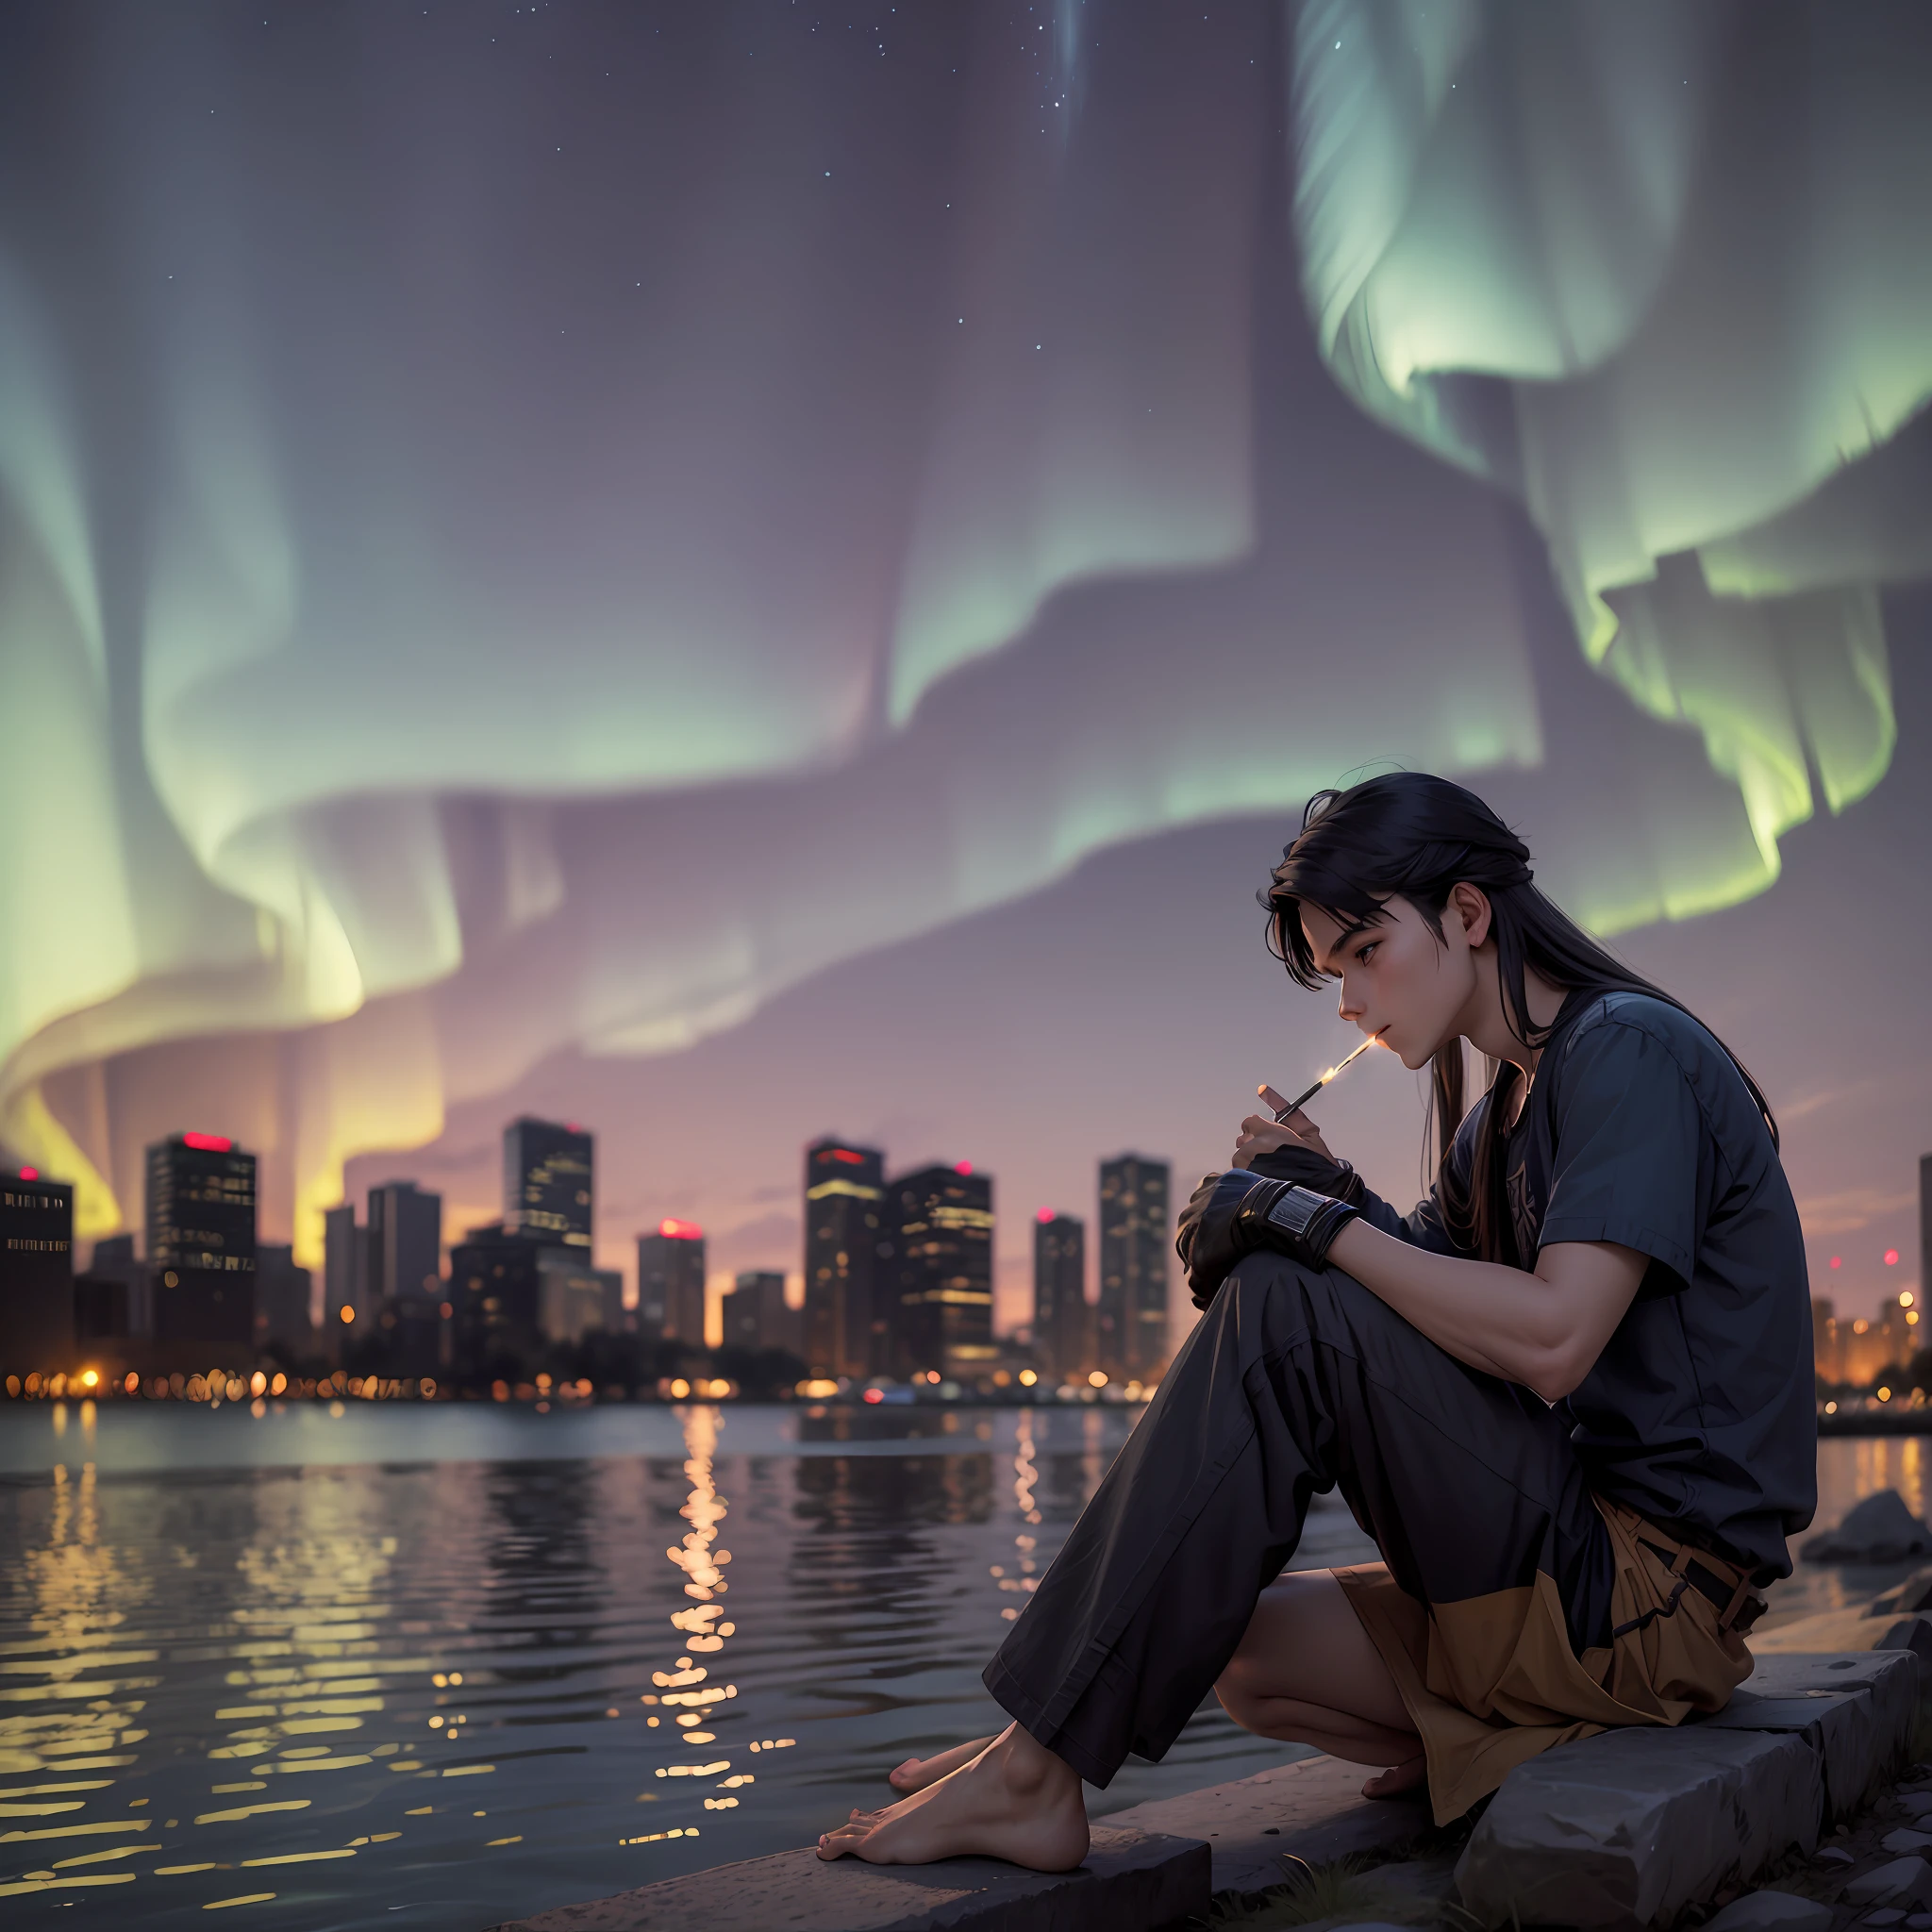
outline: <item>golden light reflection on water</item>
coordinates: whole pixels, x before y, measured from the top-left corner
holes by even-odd
[[[714,1460],[724,1414],[712,1405],[693,1405],[678,1408],[686,1448],[684,1473],[691,1487],[678,1513],[691,1526],[680,1541],[665,1550],[666,1559],[683,1575],[681,1593],[694,1602],[670,1614],[669,1623],[683,1635],[683,1650],[670,1668],[652,1671],[654,1691],[641,1694],[641,1704],[672,1713],[669,1724],[657,1713],[645,1719],[648,1727],[661,1732],[665,1743],[688,1748],[713,1744],[718,1734],[707,1727],[726,1718],[722,1707],[739,1696],[736,1684],[712,1681],[714,1664],[738,1627],[716,1600],[729,1592],[724,1573],[733,1555],[719,1542],[720,1526],[728,1514],[727,1503],[714,1481]],[[716,1778],[731,1770],[730,1758],[655,1766],[656,1779]],[[624,1838],[620,1843],[634,1845],[698,1836],[698,1826]],[[736,1809],[738,1797],[707,1797],[703,1802],[707,1811]],[[751,1773],[722,1779],[716,1790],[736,1790],[756,1781]],[[656,1793],[643,1793],[640,1801],[649,1802]],[[698,1657],[711,1657],[714,1663],[698,1663]]]
[[[1039,1476],[1032,1413],[1023,1408],[1018,1415],[1013,1490],[1015,1507],[1023,1523],[1029,1526],[1014,1536],[1016,1555],[1011,1574],[1005,1564],[991,1566],[991,1573],[1002,1592],[1029,1596],[1038,1586],[1036,1556],[1038,1541],[1030,1527],[1042,1522],[1035,1492]],[[1000,1616],[1006,1622],[1016,1621],[1022,1609],[1020,1604],[1002,1607]]]

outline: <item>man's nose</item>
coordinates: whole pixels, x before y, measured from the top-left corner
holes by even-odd
[[[1345,1022],[1353,1022],[1358,1019],[1365,1009],[1365,1002],[1350,989],[1345,978],[1341,983],[1338,1004],[1339,1016]]]

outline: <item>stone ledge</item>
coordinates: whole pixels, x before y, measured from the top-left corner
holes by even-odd
[[[1285,1882],[1284,1852],[1316,1865],[1346,1857],[1396,1852],[1431,1830],[1431,1815],[1422,1795],[1384,1801],[1364,1800],[1359,1789],[1373,1770],[1318,1755],[1273,1767],[1247,1778],[1168,1799],[1149,1801],[1107,1817],[1103,1823],[1206,1840],[1211,1849],[1214,1892],[1251,1895]]]
[[[1512,1772],[1479,1821],[1455,1874],[1463,1906],[1486,1924],[1551,1923],[1574,1927],[1628,1927],[1668,1922],[1726,1884],[1749,1881],[1789,1850],[1814,1851],[1824,1824],[1853,1808],[1906,1758],[1920,1692],[1918,1658],[1891,1651],[1838,1657],[1787,1654],[1765,1657],[1723,1714],[1676,1728],[1616,1731],[1553,1750]]]
[[[491,1928],[491,1932],[689,1932],[697,1925],[708,1932],[1161,1932],[1208,1908],[1211,1861],[1206,1844],[1104,1823],[1094,1825],[1089,1859],[1074,1873],[1045,1875],[989,1858],[959,1858],[919,1867],[880,1867],[849,1858],[825,1863],[806,1848],[686,1874],[601,1900],[563,1907]]]

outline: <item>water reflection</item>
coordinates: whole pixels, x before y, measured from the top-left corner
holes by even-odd
[[[279,1428],[339,1445],[363,1420],[330,1421],[323,1407],[254,1418],[246,1402],[195,1418],[198,1467],[155,1473],[185,1426],[179,1414],[103,1413],[98,1427],[121,1459],[102,1474],[79,1404],[57,1439],[51,1405],[26,1420],[68,1461],[0,1481],[0,1899],[32,1895],[161,1927],[243,1897],[269,1906],[291,1931],[365,1925],[387,1914],[455,1932],[800,1841],[854,1804],[877,1802],[884,1766],[993,1723],[978,1670],[1124,1435],[1120,1415],[947,1415],[903,1457],[884,1436],[802,1455],[770,1453],[794,1416],[689,1404],[675,1417],[683,1456],[664,1455],[665,1412],[641,1417],[632,1437],[648,1453],[533,1457],[529,1418],[391,1409],[379,1417],[382,1463],[246,1466]],[[1190,1734],[1166,1768],[1130,1771],[1108,1795],[1117,1804],[1261,1766],[1273,1746]],[[214,1429],[235,1441],[238,1468],[207,1467]],[[475,1460],[436,1460],[439,1440],[497,1450]],[[20,1442],[7,1442],[0,1467],[30,1470]],[[562,1417],[569,1441],[592,1441],[584,1419]]]

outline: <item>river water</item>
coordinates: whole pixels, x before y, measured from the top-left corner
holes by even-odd
[[[117,1924],[186,1925],[212,1907],[295,1929],[393,1924],[466,1932],[528,1912],[804,1842],[854,1806],[880,1802],[886,1767],[998,1724],[977,1674],[1121,1442],[1134,1410],[860,1411],[616,1405],[546,1414],[499,1406],[327,1405],[0,1405],[0,1895],[9,1921],[54,1908]],[[1196,1715],[1163,1765],[1128,1765],[1094,1812],[1245,1774],[1301,1752],[1247,1736],[1214,1707]],[[1836,1440],[1821,1445],[1821,1523],[1888,1484],[1924,1515],[1931,1459],[1915,1438]],[[1904,1573],[1802,1569],[1774,1594],[1778,1620],[1865,1595]],[[1320,1498],[1294,1567],[1322,1567],[1374,1555],[1341,1507]]]

